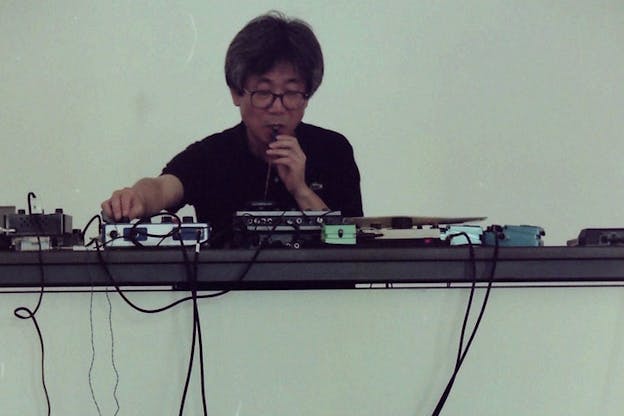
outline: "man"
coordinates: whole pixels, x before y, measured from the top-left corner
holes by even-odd
[[[359,172],[350,145],[345,137],[335,132],[304,123],[302,119],[309,100],[321,83],[323,74],[323,59],[320,46],[310,27],[303,21],[286,17],[275,12],[252,19],[235,37],[228,48],[225,63],[225,75],[234,105],[239,107],[242,121],[236,126],[192,144],[170,161],[158,177],[141,179],[131,187],[117,190],[101,206],[104,214],[115,219],[145,217],[164,210],[176,211],[187,203],[194,206],[198,221],[212,225],[214,245],[221,245],[231,238],[233,214],[238,210],[243,210],[255,201],[271,201],[278,210],[324,210],[341,211],[344,216],[362,216],[362,209]]]

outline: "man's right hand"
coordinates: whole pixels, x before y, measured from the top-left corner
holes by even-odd
[[[143,178],[131,187],[117,190],[113,192],[110,198],[101,203],[101,207],[104,214],[117,222],[123,218],[131,219],[145,217],[155,214],[163,210],[169,209],[178,205],[182,199],[184,194],[183,186],[179,179],[172,175],[165,174],[154,178]]]
[[[109,199],[101,203],[101,207],[104,214],[115,221],[119,221],[123,218],[132,219],[146,216],[147,212],[147,208],[144,200],[136,189],[128,187],[114,191]]]

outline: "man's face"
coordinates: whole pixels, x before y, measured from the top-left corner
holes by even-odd
[[[306,92],[305,83],[290,63],[279,63],[267,72],[261,75],[252,75],[246,80],[245,87],[246,92],[241,96],[235,91],[231,91],[234,104],[240,108],[241,118],[246,126],[250,149],[255,155],[264,158],[264,153],[275,131],[280,134],[294,135],[294,130],[302,119],[307,105],[307,99],[299,108],[291,110],[285,108],[281,100],[277,97],[268,108],[256,108],[251,101],[251,93],[258,91],[269,91],[275,94],[283,94],[289,92]]]

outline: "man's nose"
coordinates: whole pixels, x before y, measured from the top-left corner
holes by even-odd
[[[283,112],[287,111],[282,101],[282,97],[278,96],[275,96],[273,101],[271,105],[269,106],[268,110],[271,112]]]

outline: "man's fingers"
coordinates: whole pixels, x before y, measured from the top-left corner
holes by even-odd
[[[121,193],[120,198],[121,214],[122,217],[131,218],[131,209],[133,205],[134,196],[133,193],[127,190],[125,190]]]
[[[114,192],[111,197],[111,198],[101,204],[102,209],[105,214],[117,221],[124,217],[130,218],[134,218],[135,216],[132,211],[140,208],[132,209],[137,205],[135,202],[136,197],[130,188],[125,188]]]
[[[122,216],[121,200],[119,191],[115,191],[109,200],[110,208],[111,213],[114,220],[119,220]]]

